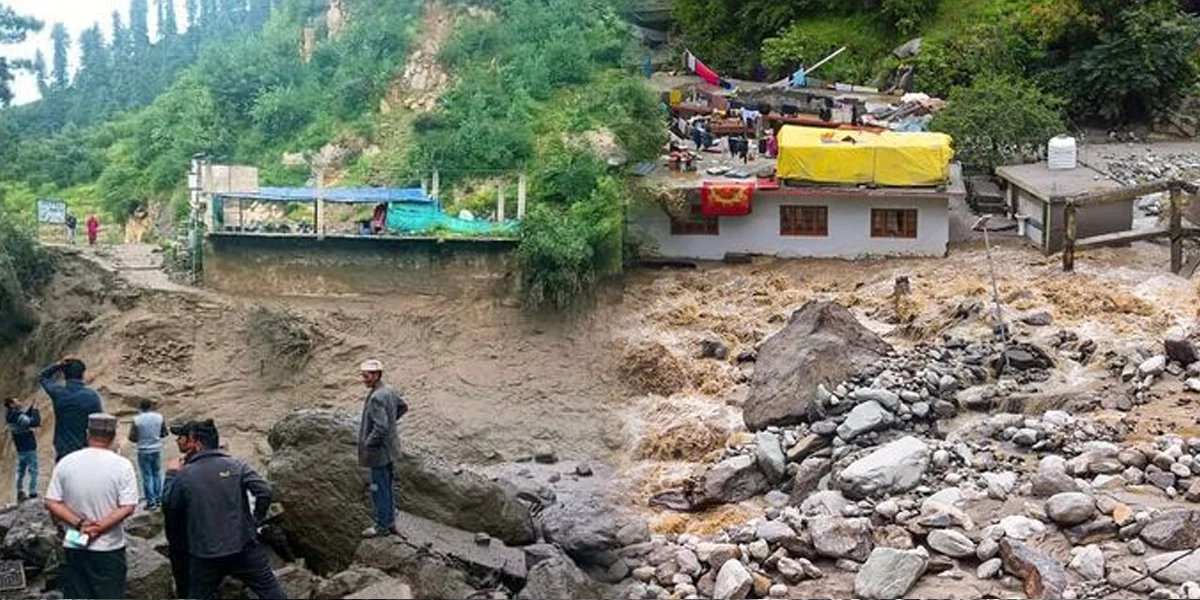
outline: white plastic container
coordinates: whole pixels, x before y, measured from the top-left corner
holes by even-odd
[[[1047,156],[1049,170],[1068,170],[1076,168],[1078,157],[1077,145],[1074,137],[1063,135],[1052,138],[1049,142]]]

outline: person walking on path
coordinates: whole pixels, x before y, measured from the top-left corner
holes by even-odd
[[[87,447],[64,457],[54,468],[46,494],[46,506],[53,517],[68,528],[64,544],[66,559],[61,575],[64,596],[68,598],[125,598],[127,573],[125,532],[122,524],[134,511],[138,501],[137,482],[132,463],[111,449],[117,432],[117,418],[111,415],[99,413],[89,416],[87,423]]]
[[[65,222],[68,244],[74,246],[76,243],[77,219],[73,213],[67,212],[65,218]]]
[[[96,245],[100,224],[98,219],[95,214],[90,214],[86,222],[87,234],[89,245],[94,247]]]
[[[399,458],[398,421],[408,410],[407,404],[393,387],[382,380],[382,363],[377,360],[367,360],[360,365],[362,381],[369,391],[363,407],[357,442],[359,463],[371,471],[371,490],[375,513],[375,525],[363,531],[363,537],[373,537],[389,533],[398,534],[395,526],[394,463]]]
[[[152,510],[158,507],[161,501],[163,484],[162,461],[163,438],[169,436],[164,418],[160,413],[153,410],[153,402],[148,398],[140,398],[138,408],[139,412],[134,418],[128,439],[135,444],[137,449],[137,463],[141,477],[146,509]]]
[[[39,373],[39,383],[52,400],[55,422],[54,436],[55,462],[59,462],[67,454],[85,447],[87,443],[88,415],[95,413],[103,413],[101,396],[83,382],[87,367],[83,361],[69,356],[56,363],[48,366]],[[64,381],[60,384],[57,379],[60,372]]]
[[[42,425],[40,413],[32,402],[23,408],[17,398],[11,398],[5,401],[6,419],[14,444],[17,455],[15,486],[18,504],[30,498],[37,498],[37,482],[39,473],[36,435],[34,430]],[[28,475],[28,491],[25,492],[24,479]]]
[[[174,529],[184,524],[189,555],[188,598],[206,600],[218,598],[220,582],[228,575],[242,581],[257,598],[271,600],[287,598],[274,574],[265,551],[256,539],[256,528],[267,516],[273,494],[270,485],[245,463],[219,451],[219,434],[214,422],[190,422],[171,427],[171,433],[188,438],[191,451],[182,462],[176,458],[169,467],[170,490],[164,501],[165,520]],[[249,496],[254,497],[254,509],[251,515]]]

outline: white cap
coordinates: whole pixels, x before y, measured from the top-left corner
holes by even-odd
[[[371,359],[361,363],[360,367],[360,371],[365,372],[383,372],[383,365],[379,360]]]

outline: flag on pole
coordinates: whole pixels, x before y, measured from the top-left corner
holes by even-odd
[[[707,83],[729,90],[737,90],[736,86],[720,76],[701,61],[693,54],[689,51],[685,51],[685,66],[700,77]]]

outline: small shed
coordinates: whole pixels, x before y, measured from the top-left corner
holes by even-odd
[[[1081,165],[1069,170],[1051,170],[1045,162],[997,167],[996,174],[1006,185],[1006,203],[1011,213],[1017,218],[1021,233],[1046,254],[1053,254],[1062,250],[1064,242],[1064,210],[1067,199],[1083,195],[1106,192],[1122,188],[1120,183],[1089,167]],[[1077,237],[1084,238],[1133,230],[1134,199],[1111,203],[1082,205],[1077,210]]]

